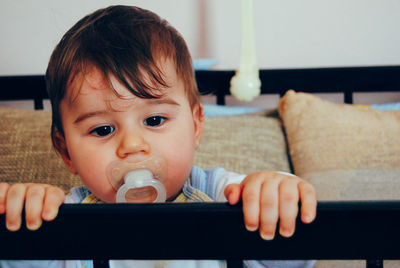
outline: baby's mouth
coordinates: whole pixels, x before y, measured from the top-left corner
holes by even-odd
[[[166,163],[161,156],[152,155],[152,156],[140,162],[133,162],[117,160],[110,163],[106,168],[106,173],[110,183],[117,192],[116,198],[116,202],[127,202],[131,203],[146,202],[165,202],[166,196],[166,190],[164,184],[167,178],[167,167]]]
[[[147,169],[152,172],[153,179],[160,181],[162,184],[167,178],[167,166],[165,162],[162,157],[154,155],[140,162],[133,162],[117,160],[110,163],[106,168],[106,173],[110,183],[114,189],[118,191],[119,188],[125,183],[124,179],[127,173],[133,170],[143,169]]]

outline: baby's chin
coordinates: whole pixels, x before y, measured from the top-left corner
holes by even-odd
[[[96,197],[103,201],[103,202],[108,203],[116,203],[116,199],[117,191],[116,191],[113,189],[109,191],[111,192],[103,193],[99,193],[97,196],[95,192]]]
[[[179,195],[180,194],[182,193],[182,190],[178,191],[178,192],[171,195],[166,195],[168,196],[166,201],[169,202],[171,202],[175,200]]]

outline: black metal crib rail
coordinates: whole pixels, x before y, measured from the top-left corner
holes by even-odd
[[[400,66],[374,66],[372,67],[343,67],[321,68],[281,69],[260,70],[260,78],[262,82],[261,94],[279,94],[282,96],[287,90],[292,89],[299,91],[313,93],[331,93],[342,92],[344,95],[344,103],[353,103],[353,92],[387,92],[400,91]],[[48,95],[46,91],[44,75],[28,75],[24,76],[0,76],[0,100],[34,100],[34,105],[35,109],[43,109],[43,99],[47,99]],[[229,95],[230,81],[234,74],[234,70],[200,70],[195,72],[197,82],[199,90],[202,94],[210,93],[216,95],[217,99],[217,104],[225,105],[225,96]]]
[[[151,204],[94,204],[62,205],[58,216],[53,222],[45,222],[38,231],[29,231],[24,227],[15,233],[5,229],[5,216],[0,214],[0,259],[94,259],[96,264],[103,263],[107,259],[226,259],[231,266],[241,264],[241,260],[252,259],[292,260],[321,259],[363,259],[367,260],[367,267],[382,267],[384,259],[400,259],[398,244],[400,240],[400,201],[355,201],[353,202],[318,202],[317,219],[312,224],[304,224],[298,221],[295,234],[290,238],[282,238],[278,233],[273,241],[263,241],[257,232],[250,232],[245,229],[241,205],[231,206],[226,203],[179,203]]]
[[[345,103],[353,103],[353,92],[395,92],[400,91],[400,66],[371,66],[369,67],[347,67],[315,68],[283,69],[260,70],[259,75],[262,83],[261,90],[261,94],[278,94],[282,97],[288,89],[292,89],[298,91],[312,93],[343,93]],[[217,95],[217,104],[225,105],[225,96],[229,95],[230,81],[235,71],[221,71],[211,70],[209,71],[196,71],[196,78],[200,92],[209,92]]]

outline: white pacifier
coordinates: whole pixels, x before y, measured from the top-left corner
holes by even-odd
[[[127,202],[131,201],[134,202],[139,200],[144,201],[147,199],[154,200],[153,203],[161,202],[165,202],[166,198],[166,190],[163,184],[159,181],[154,178],[152,173],[150,170],[143,168],[129,171],[124,178],[124,183],[118,190],[116,198],[116,202]],[[155,199],[151,198],[156,195]]]
[[[117,189],[116,202],[119,203],[123,203],[164,202],[166,201],[166,189],[163,183],[167,179],[166,172],[166,165],[162,158],[154,156],[143,161],[138,162],[118,161],[112,162],[107,168],[107,175],[111,184],[116,191]]]

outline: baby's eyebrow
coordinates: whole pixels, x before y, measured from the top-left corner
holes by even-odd
[[[174,100],[170,98],[160,98],[158,99],[149,99],[149,104],[155,104],[153,105],[162,104],[167,104],[180,106],[181,105]]]
[[[93,117],[99,115],[103,115],[107,113],[107,111],[105,110],[101,110],[97,111],[93,111],[85,113],[79,116],[78,117],[74,122],[74,124],[77,124],[82,121],[88,118]],[[149,105],[155,105],[166,104],[180,106],[180,104],[174,100],[170,98],[162,98],[158,99],[149,99],[148,102]]]
[[[85,113],[79,116],[74,122],[74,124],[76,124],[88,118],[107,113],[107,111],[103,110],[98,110],[100,111],[96,111]]]

